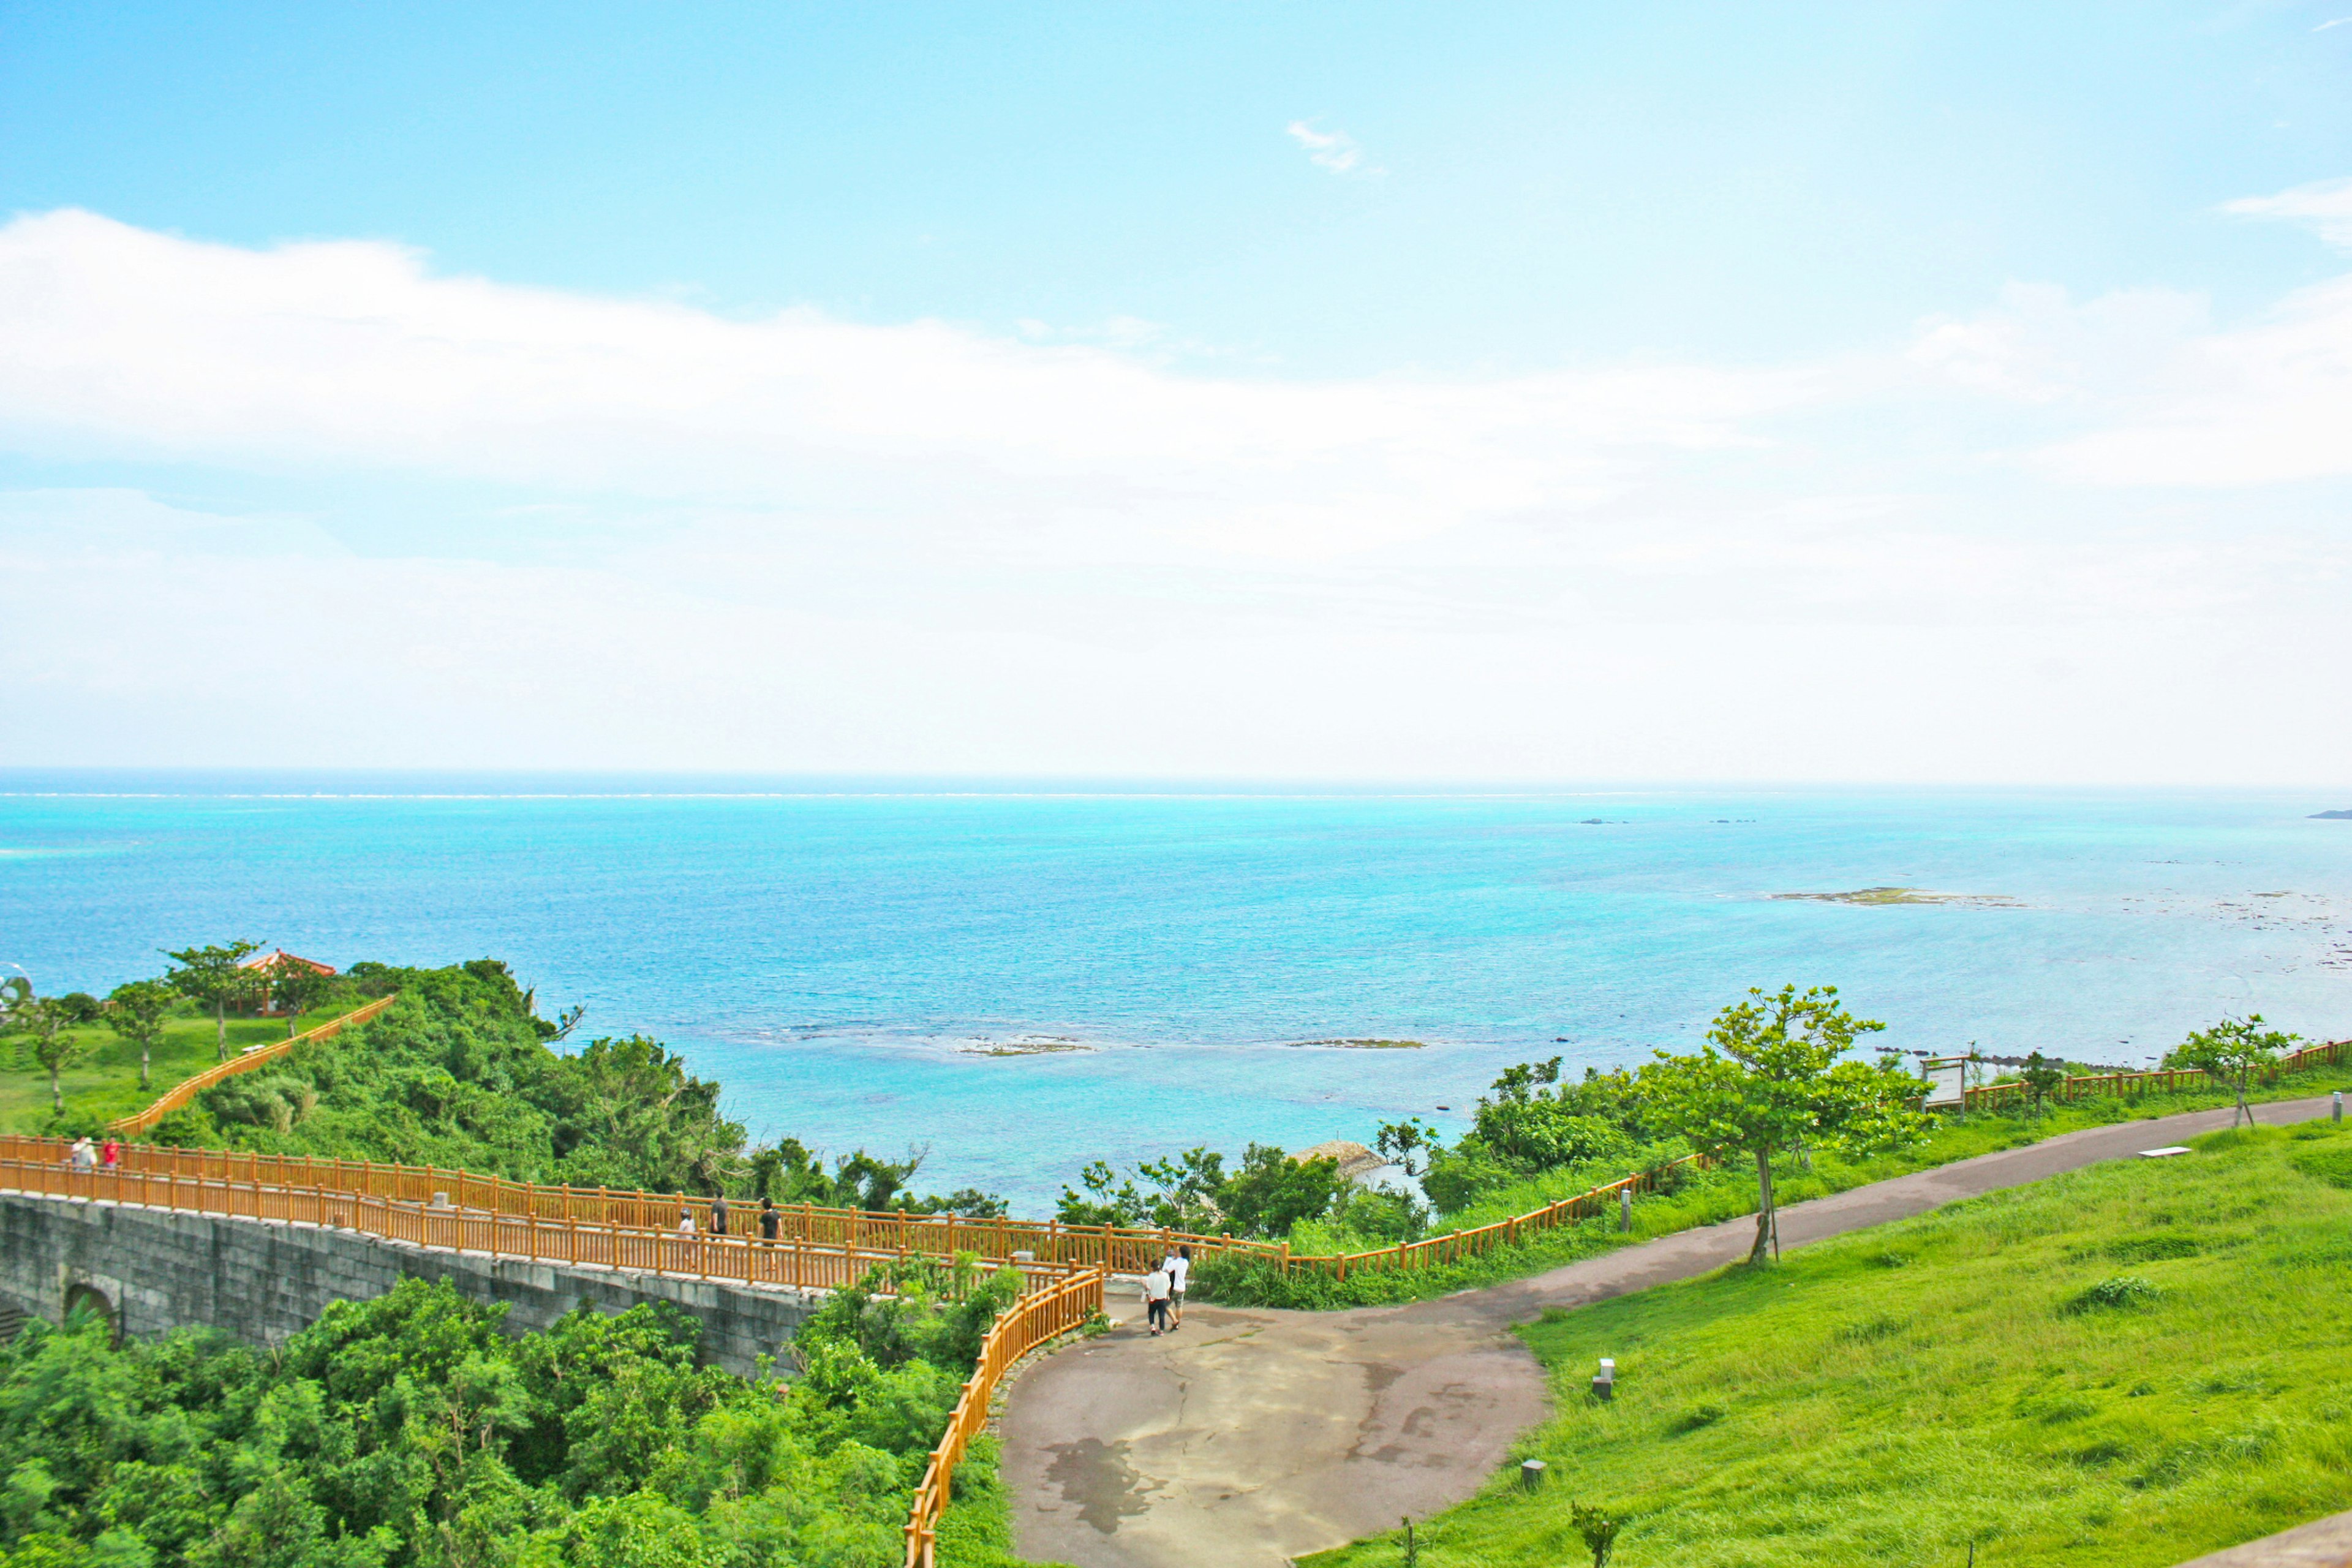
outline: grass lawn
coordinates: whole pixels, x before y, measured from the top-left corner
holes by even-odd
[[[1301,1308],[1338,1308],[1427,1298],[1530,1275],[1622,1246],[1755,1212],[1758,1194],[1753,1168],[1732,1167],[1704,1173],[1677,1193],[1636,1200],[1631,1234],[1620,1234],[1613,1214],[1444,1268],[1409,1270],[1367,1269],[1340,1283],[1297,1270],[1286,1280],[1268,1268],[1209,1262],[1198,1273],[1201,1300]],[[2233,1098],[2226,1089],[2200,1090],[2127,1099],[2102,1095],[2049,1108],[2038,1115],[1978,1112],[1962,1121],[1940,1117],[1927,1140],[1914,1149],[1857,1161],[1822,1152],[1806,1170],[1792,1157],[1775,1163],[1775,1188],[1785,1205],[2085,1128],[2230,1106]],[[1461,1215],[1445,1216],[1440,1230],[1475,1228],[1591,1189],[1622,1173],[1589,1169],[1556,1172],[1499,1190]],[[2253,1102],[2317,1097],[2340,1089],[2352,1094],[2352,1064],[2315,1068],[2248,1094]],[[1294,1237],[1294,1252],[1326,1251],[1318,1227],[1302,1226]]]
[[[90,1053],[61,1074],[66,1115],[69,1124],[86,1119],[98,1123],[142,1110],[176,1083],[215,1064],[215,1026],[210,1014],[173,1014],[152,1055],[152,1089],[139,1089],[139,1048],[100,1025],[67,1031],[90,1042]],[[48,1127],[51,1104],[47,1072],[35,1061],[29,1039],[20,1035],[0,1037],[0,1132],[39,1133]],[[284,1039],[288,1031],[284,1019],[231,1018],[226,1023],[231,1055],[247,1047]],[[352,1009],[358,1002],[340,1002],[300,1016],[298,1026],[306,1029]]]
[[[1601,1505],[1628,1520],[1611,1562],[1617,1568],[1772,1568],[1852,1563],[1893,1568],[1964,1563],[1972,1541],[1985,1568],[2049,1564],[2158,1568],[2352,1506],[2352,1390],[2343,1386],[2342,1327],[2352,1303],[2352,1132],[2322,1121],[2298,1128],[2207,1134],[2186,1157],[2115,1162],[1799,1250],[1774,1268],[1738,1268],[1547,1318],[1521,1331],[1552,1375],[1558,1415],[1518,1446],[1550,1467],[1538,1493],[1517,1491],[1513,1469],[1472,1500],[1419,1526],[1421,1568],[1589,1563],[1569,1518],[1572,1500]],[[1322,1568],[1393,1568],[1403,1562],[1402,1538],[1388,1535],[1303,1561]],[[1593,1402],[1588,1382],[1601,1355],[1618,1361],[1616,1399]]]

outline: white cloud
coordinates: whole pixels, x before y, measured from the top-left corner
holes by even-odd
[[[1343,131],[1320,132],[1305,120],[1290,121],[1286,132],[1307,151],[1312,163],[1338,174],[1344,174],[1358,171],[1361,165],[1361,152],[1355,140]],[[1375,174],[1380,171],[1366,168],[1363,172]]]
[[[1746,420],[1800,397],[1804,378],[1787,373],[1645,365],[1461,383],[1379,379],[1304,384],[1179,375],[1101,347],[994,339],[937,321],[868,327],[801,309],[740,322],[667,302],[601,299],[430,275],[416,254],[377,243],[302,244],[258,252],[152,234],[84,213],[60,211],[0,227],[0,434],[16,449],[90,457],[183,458],[278,471],[350,467],[721,505],[887,504],[968,530],[994,518],[1171,532],[1279,554],[1339,551],[1437,531],[1496,511],[1578,506],[1624,486],[1664,453],[1754,445]],[[1147,329],[1122,320],[1110,335],[1132,342]]]
[[[2300,222],[2315,229],[2328,245],[2352,250],[2352,177],[2304,184],[2273,195],[2235,200],[2223,205],[2222,210],[2239,216]]]
[[[2225,488],[2305,482],[2352,476],[2352,274],[2296,289],[2245,321],[2217,327],[2200,296],[2159,289],[2126,289],[2078,303],[2054,286],[2011,284],[1995,306],[1966,320],[1941,319],[1924,322],[1907,355],[1913,363],[1952,384],[2052,409],[2053,419],[2038,436],[2038,461],[2054,476],[2092,484]],[[2352,179],[2319,183],[2225,204],[2231,214],[2309,225],[2331,246],[2352,249]]]
[[[1461,776],[2198,779],[2352,773],[2352,737],[2298,718],[2352,701],[2336,658],[2352,563],[2329,492],[2303,510],[2271,480],[2342,473],[2352,279],[2301,291],[2253,321],[2217,328],[2201,296],[2151,288],[2078,301],[2053,286],[2014,286],[1988,310],[1937,319],[1887,353],[1829,363],[1734,367],[1641,361],[1479,378],[1285,379],[1171,370],[1163,328],[1120,317],[1083,334],[1033,321],[1003,339],[934,321],[872,327],[803,310],[740,321],[671,301],[602,299],[435,275],[416,254],[373,243],[238,249],[62,212],[0,226],[0,445],[41,458],[165,460],[214,491],[303,499],[204,506],[121,489],[0,495],[0,576],[12,590],[0,676],[14,702],[0,759]],[[245,683],[188,680],[274,669],[301,724],[255,727]],[[2148,484],[2245,487],[2220,501]],[[1853,744],[1818,751],[1822,724],[1850,730]]]

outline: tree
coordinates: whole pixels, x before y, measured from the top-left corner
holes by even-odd
[[[2242,1019],[2224,1018],[2207,1030],[2192,1033],[2184,1044],[2167,1054],[2163,1064],[2168,1068],[2185,1067],[2202,1069],[2232,1084],[2236,1097],[2232,1128],[2242,1118],[2250,1126],[2254,1121],[2245,1098],[2248,1079],[2252,1068],[2274,1064],[2279,1055],[2300,1039],[2296,1035],[2264,1028],[2262,1015],[2252,1014]]]
[[[1402,1123],[1381,1123],[1376,1135],[1375,1149],[1409,1178],[1417,1179],[1424,1173],[1430,1158],[1444,1152],[1438,1132],[1416,1118],[1410,1118]]]
[[[1241,1169],[1218,1187],[1216,1203],[1237,1233],[1276,1238],[1286,1237],[1298,1221],[1325,1215],[1342,1188],[1335,1158],[1292,1158],[1278,1147],[1251,1143],[1245,1148]]]
[[[69,1032],[76,1009],[60,998],[34,997],[13,1005],[8,1015],[9,1024],[31,1036],[36,1060],[47,1071],[52,1094],[53,1112],[62,1112],[60,1075],[63,1068],[72,1065],[87,1053],[89,1043],[86,1036]]]
[[[226,1012],[228,1005],[252,995],[256,977],[242,966],[243,960],[259,949],[257,943],[238,939],[224,945],[208,945],[163,953],[181,967],[167,973],[166,982],[183,994],[211,1007],[216,1017],[216,1059],[226,1061]]]
[[[2066,1076],[2062,1064],[2049,1059],[2037,1050],[2030,1054],[2021,1068],[2019,1077],[2026,1090],[2031,1109],[2038,1114],[2045,1100],[2060,1087]]]
[[[110,994],[102,1017],[110,1029],[117,1036],[139,1046],[141,1052],[140,1089],[143,1091],[150,1088],[152,1049],[161,1037],[163,1020],[176,999],[172,987],[155,981],[132,981],[117,987]]]
[[[1616,1538],[1622,1527],[1623,1521],[1599,1506],[1578,1502],[1571,1505],[1571,1524],[1592,1554],[1593,1568],[1605,1568]]]
[[[333,979],[299,960],[283,956],[261,972],[266,977],[267,988],[271,1000],[287,1012],[289,1039],[298,1032],[299,1016],[320,1001],[333,986]]]
[[[1759,1180],[1758,1226],[1749,1261],[1759,1264],[1777,1245],[1777,1213],[1770,1167],[1771,1155],[1803,1140],[1858,1154],[1901,1146],[1921,1136],[1927,1119],[1915,1108],[1919,1083],[1894,1056],[1883,1056],[1875,1065],[1841,1060],[1859,1035],[1882,1029],[1883,1023],[1854,1018],[1838,1000],[1835,987],[1783,988],[1774,994],[1751,988],[1749,998],[1719,1013],[1700,1052],[1684,1056],[1663,1051],[1639,1073],[1643,1100],[1663,1126],[1679,1133],[1702,1152],[1752,1155]]]

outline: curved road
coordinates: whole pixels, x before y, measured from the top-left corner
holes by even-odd
[[[1501,1286],[1407,1305],[1323,1312],[1192,1307],[1180,1331],[1152,1340],[1130,1303],[1114,1331],[1040,1361],[1013,1384],[1003,1421],[1003,1468],[1023,1555],[1087,1568],[1267,1568],[1435,1511],[1470,1496],[1506,1458],[1513,1439],[1549,1413],[1544,1373],[1511,1328],[1555,1307],[1570,1307],[1706,1273],[1744,1257],[1753,1237],[1753,1216],[1670,1236]],[[2024,1184],[2230,1125],[2227,1109],[2082,1131],[1784,1208],[1780,1226],[1783,1248],[1924,1213],[1952,1201]],[[2278,1125],[2329,1113],[2329,1099],[2258,1105],[2259,1121]]]

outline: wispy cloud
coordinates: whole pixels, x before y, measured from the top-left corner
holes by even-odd
[[[2234,215],[2301,223],[2315,230],[2327,244],[2352,251],[2352,177],[2303,184],[2272,195],[2240,199],[2223,204],[2221,210]]]
[[[1363,164],[1361,150],[1352,137],[1343,131],[1319,132],[1308,121],[1299,120],[1288,123],[1286,132],[1307,152],[1311,163],[1336,174],[1381,172]]]
[[[2352,23],[2352,15],[2321,22],[2311,30],[2315,33],[2327,30]]]

